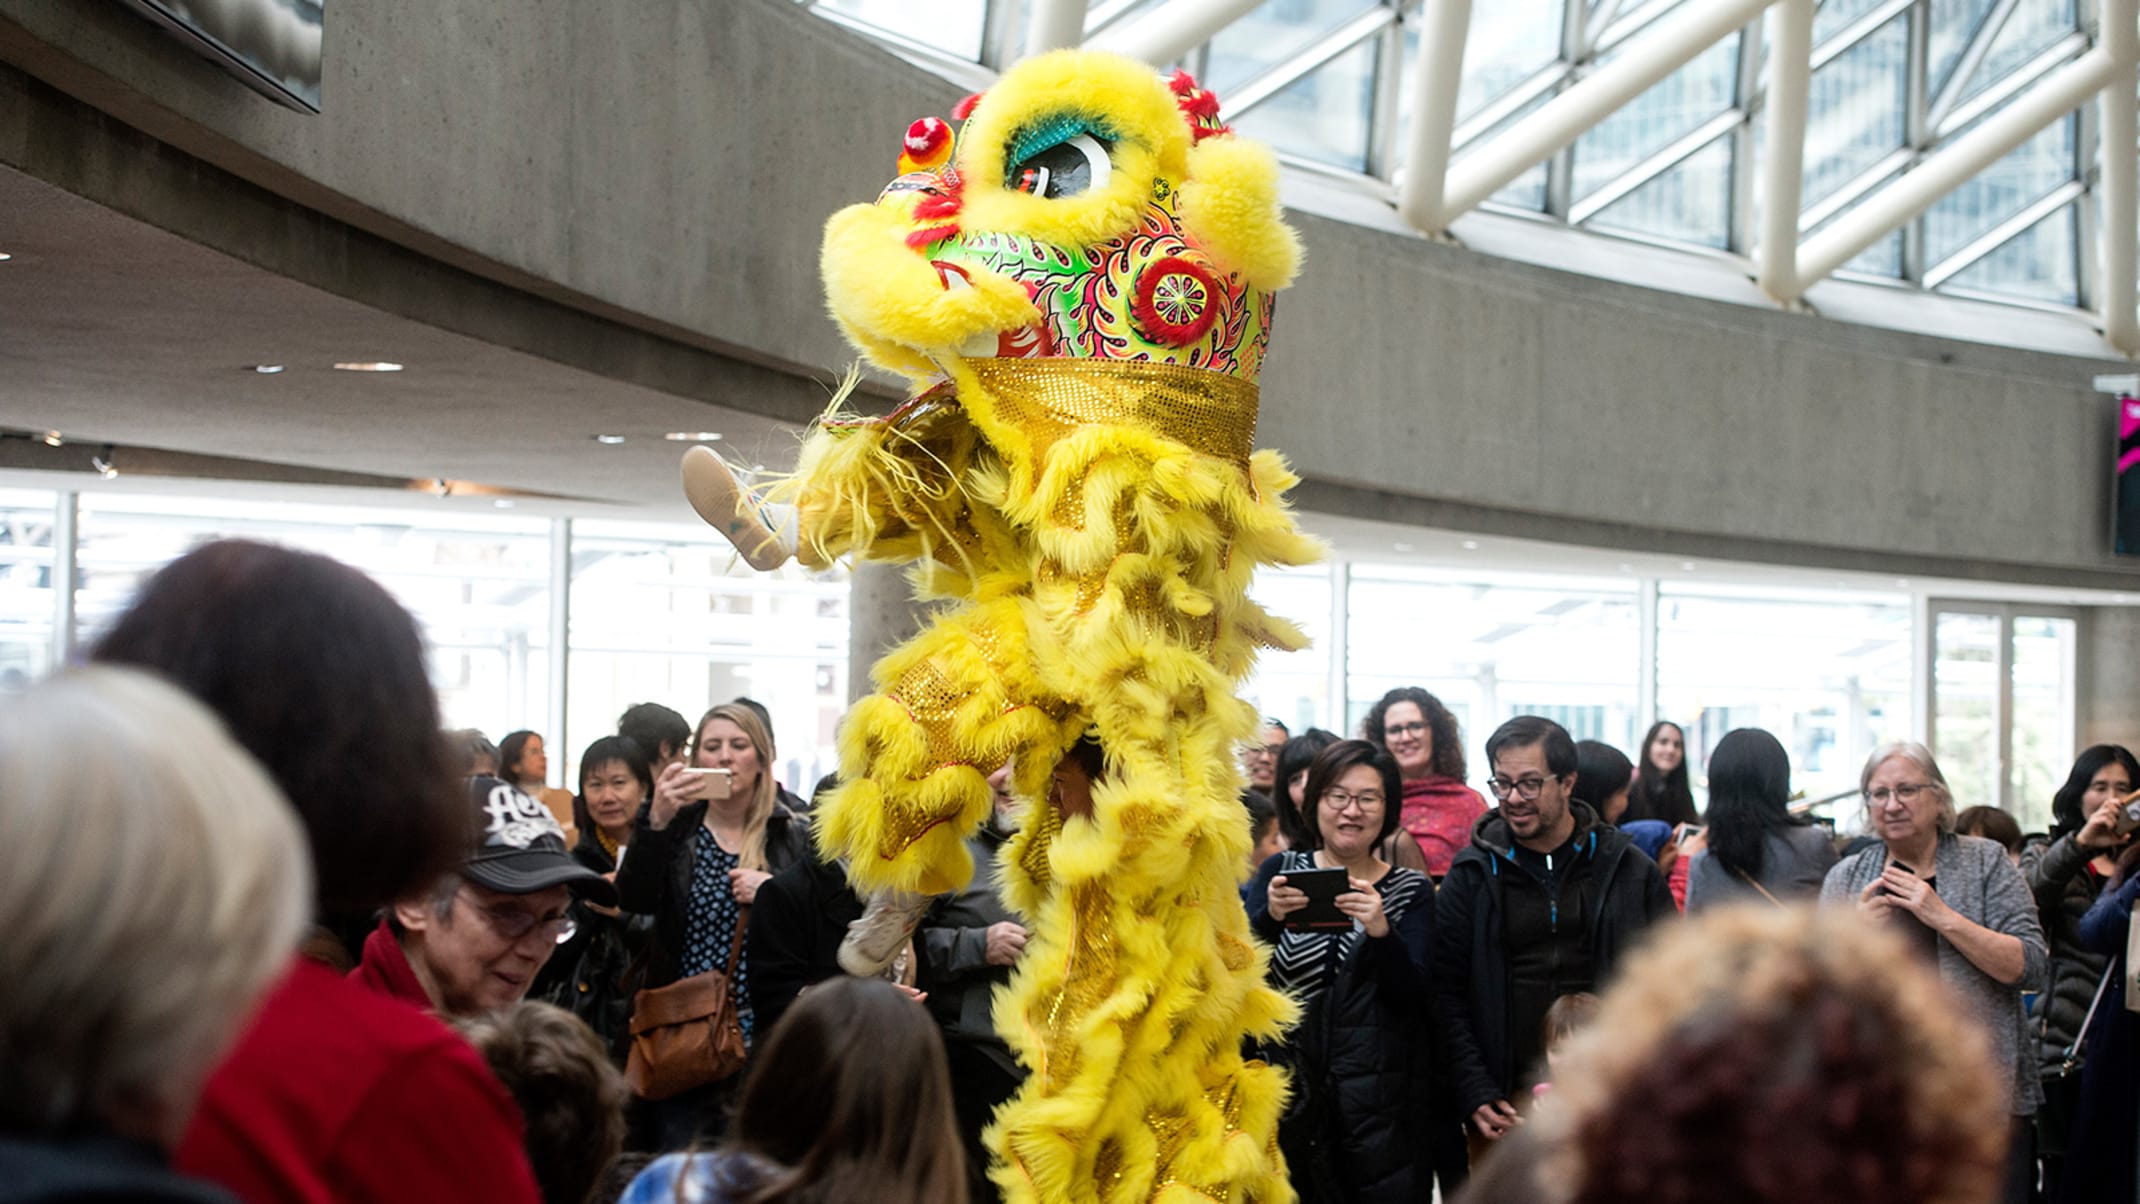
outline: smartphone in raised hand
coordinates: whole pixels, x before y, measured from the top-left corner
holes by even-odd
[[[722,801],[730,798],[733,791],[733,771],[725,768],[702,768],[688,767],[683,770],[689,786],[688,797],[699,800]]]

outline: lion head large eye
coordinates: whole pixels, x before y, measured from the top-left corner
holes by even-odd
[[[1015,191],[1050,199],[1073,197],[1105,186],[1110,176],[1111,164],[1107,144],[1091,132],[1080,132],[1066,139],[1027,154],[1011,164],[1007,171],[1006,186]]]

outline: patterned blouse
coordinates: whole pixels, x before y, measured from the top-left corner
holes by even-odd
[[[739,915],[739,907],[731,887],[728,871],[738,868],[741,856],[722,850],[711,831],[701,826],[695,835],[694,861],[688,906],[685,946],[679,969],[681,977],[690,977],[717,969],[729,971],[731,989],[746,1044],[754,1038],[754,1017],[750,1002],[747,949],[740,950],[735,968],[726,966]]]
[[[1268,972],[1273,985],[1295,993],[1304,1003],[1320,995],[1334,982],[1340,968],[1362,938],[1363,930],[1356,920],[1351,929],[1308,931],[1284,930],[1274,944]],[[1384,913],[1393,930],[1399,921],[1432,887],[1427,878],[1416,870],[1393,866],[1374,886],[1382,896]],[[1277,872],[1281,874],[1317,868],[1313,852],[1287,851]]]

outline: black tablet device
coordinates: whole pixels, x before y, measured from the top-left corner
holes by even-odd
[[[1336,896],[1350,889],[1348,872],[1342,868],[1318,869],[1292,871],[1284,875],[1288,885],[1304,892],[1308,897],[1308,903],[1281,921],[1286,928],[1298,931],[1325,931],[1351,928],[1354,920],[1338,909],[1335,902]]]

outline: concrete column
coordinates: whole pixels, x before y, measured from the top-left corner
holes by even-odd
[[[855,565],[851,575],[849,602],[850,628],[848,698],[850,703],[873,691],[869,670],[886,651],[919,632],[933,613],[934,607],[915,602],[902,568],[872,562]]]
[[[2140,607],[2097,607],[2085,612],[2078,627],[2076,702],[2078,742],[2082,748],[2097,743],[2114,743],[2140,749]]]

